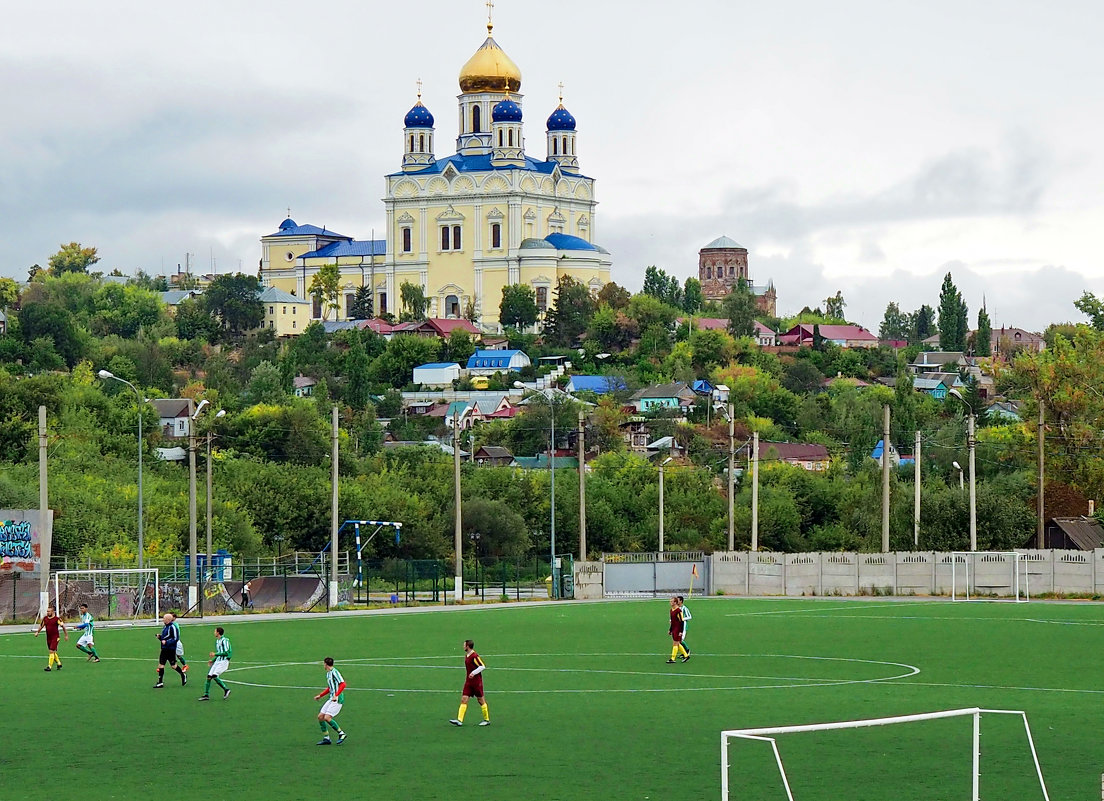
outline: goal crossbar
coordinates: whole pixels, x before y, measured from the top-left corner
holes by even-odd
[[[1030,601],[1029,577],[1022,554],[1015,551],[957,551],[951,553],[951,601],[958,601],[1000,601],[1021,603]],[[994,584],[991,589],[1008,587],[1012,597],[1006,599],[987,597],[981,598],[976,590],[978,586],[986,586],[977,584],[983,571],[979,571],[977,564],[979,558],[983,562],[1002,561],[1006,560],[1011,571],[1007,583]],[[964,593],[959,594],[957,589],[960,563],[965,583]],[[1023,581],[1021,585],[1021,565],[1023,572]]]
[[[66,570],[56,571],[53,576],[54,602],[59,614],[61,613],[62,591],[69,592],[68,581],[92,581],[94,590],[97,581],[107,580],[112,595],[117,595],[119,590],[125,588],[138,590],[138,594],[135,598],[131,619],[136,620],[142,616],[143,610],[152,607],[152,619],[160,618],[159,603],[159,568],[133,568],[131,569],[118,569]],[[148,606],[144,602],[147,588],[152,588],[152,604]],[[128,583],[127,576],[135,580]]]
[[[1041,768],[1026,712],[1017,710],[1003,710],[972,707],[966,708],[908,715],[813,724],[736,729],[721,731],[721,775],[722,801],[730,801],[729,770],[729,740],[735,738],[769,743],[771,748],[788,801],[795,801],[775,736],[790,734],[873,727],[969,716],[973,718],[973,768],[971,801],[979,801],[980,753],[980,719],[983,714],[1015,715],[1021,717],[1043,799],[1049,801],[1049,795]]]

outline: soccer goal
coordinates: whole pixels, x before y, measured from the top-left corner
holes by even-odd
[[[981,771],[981,720],[983,715],[1021,716],[1040,791],[1039,799],[1050,801],[1026,713],[1022,711],[969,708],[882,718],[814,724],[729,730],[721,732],[721,801],[737,801],[750,797],[732,791],[730,784],[730,741],[735,740],[769,744],[777,769],[778,779],[788,801],[795,801],[777,738],[783,735],[919,723],[925,721],[967,717],[972,718],[972,756],[970,801],[979,801],[979,790]],[[860,776],[841,778],[853,787],[860,783]],[[938,778],[942,785],[946,783],[947,776],[940,774]],[[920,797],[904,792],[897,797]],[[833,797],[843,797],[837,792]],[[780,793],[771,797],[782,797]]]
[[[1027,564],[1020,553],[1013,551],[1002,552],[990,551],[974,551],[970,552],[952,552],[951,557],[951,601],[1000,600],[1014,602],[1025,602],[1030,600]]]
[[[57,571],[54,575],[54,604],[59,615],[68,616],[75,614],[80,604],[87,604],[92,614],[98,618],[140,620],[155,620],[160,617],[159,606],[159,573],[157,568],[138,569],[76,570]]]

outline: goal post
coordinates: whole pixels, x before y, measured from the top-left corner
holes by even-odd
[[[159,602],[159,572],[157,568],[136,569],[64,570],[55,572],[53,578],[53,602],[59,615],[74,614],[81,603],[88,604],[95,616],[108,619],[155,620],[160,617]]]
[[[1027,564],[1022,555],[1015,551],[959,551],[951,553],[951,601],[1001,600],[1020,603],[1030,601]]]
[[[1049,794],[1044,779],[1027,716],[1025,711],[989,709],[974,707],[967,708],[880,718],[798,725],[725,730],[721,732],[721,801],[737,801],[737,797],[731,795],[729,750],[731,740],[755,741],[769,743],[787,801],[795,801],[777,738],[784,735],[904,724],[958,717],[972,717],[972,772],[970,801],[979,801],[979,783],[981,772],[981,753],[980,744],[982,716],[987,714],[1017,716],[1022,719],[1026,736],[1043,801],[1049,801]]]

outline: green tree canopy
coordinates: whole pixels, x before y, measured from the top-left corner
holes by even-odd
[[[417,285],[404,281],[400,287],[401,308],[400,321],[420,321],[425,319],[427,310],[429,306],[429,300],[425,295],[421,285]]]
[[[218,320],[224,332],[234,336],[240,335],[261,325],[264,315],[263,305],[259,298],[260,284],[257,277],[241,273],[218,275],[201,296],[204,307],[211,316]]]
[[[83,247],[80,243],[72,242],[61,245],[59,251],[49,258],[49,266],[51,274],[58,276],[68,272],[81,273],[88,273],[88,268],[100,261],[96,247]]]
[[[340,280],[340,268],[337,263],[323,265],[312,279],[308,292],[320,305],[322,312],[322,320],[328,320],[331,313],[335,315],[339,307],[338,301]]]
[[[755,331],[754,325],[758,309],[755,296],[746,279],[739,278],[733,290],[724,300],[722,306],[725,316],[729,319],[728,332],[735,337],[753,336]]]
[[[517,328],[526,328],[535,324],[538,318],[538,310],[534,290],[526,284],[510,284],[502,287],[502,298],[500,304],[500,322],[504,327]]]

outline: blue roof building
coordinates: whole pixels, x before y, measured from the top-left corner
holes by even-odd
[[[518,371],[532,363],[523,351],[517,350],[476,350],[468,360],[467,367],[470,375],[492,375],[497,372]]]

